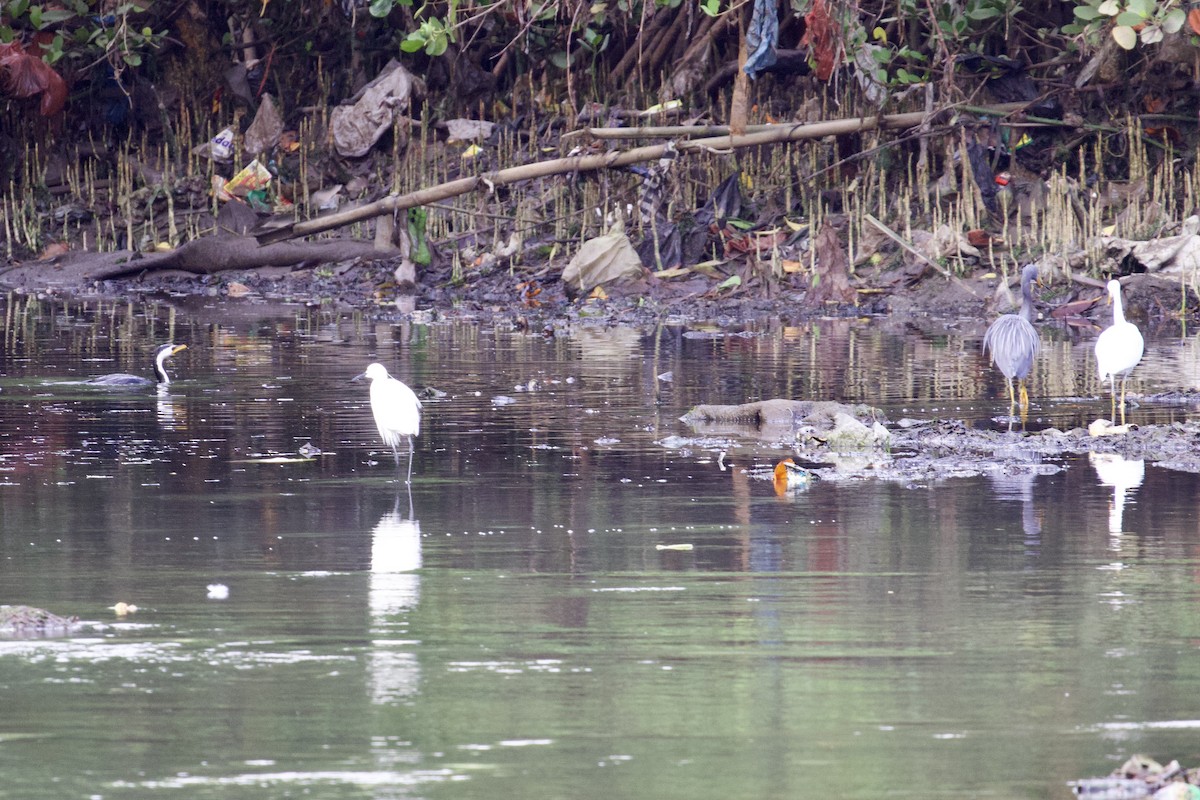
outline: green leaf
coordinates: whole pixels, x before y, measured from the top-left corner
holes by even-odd
[[[1105,0],[1097,7],[1097,11],[1100,15],[1109,16],[1115,16],[1121,12],[1121,7],[1117,0]]]
[[[1179,31],[1186,20],[1186,13],[1181,9],[1176,8],[1170,11],[1164,18],[1162,22],[1162,29],[1169,34],[1173,34]]]
[[[969,10],[966,12],[966,16],[971,19],[978,20],[986,20],[1000,16],[1000,10],[990,7],[982,7]]]
[[[566,70],[569,65],[569,60],[565,51],[557,51],[549,54],[548,59],[554,66],[561,70]]]
[[[740,276],[734,275],[728,278],[716,287],[717,290],[721,290],[738,287],[742,282]]]
[[[1156,25],[1148,25],[1140,31],[1139,37],[1142,44],[1147,45],[1158,43],[1163,39],[1163,32],[1160,26]]]
[[[133,52],[127,52],[122,55],[123,61],[130,66],[135,67],[140,66],[142,62],[142,57],[139,53]]]
[[[30,23],[36,28],[41,29],[42,25],[41,19],[42,17],[42,10],[40,6],[32,6],[29,10],[29,15]]]
[[[701,5],[701,10],[707,15],[711,17],[715,17],[719,15],[720,9],[720,4],[719,0],[702,0]]]
[[[1082,20],[1089,21],[1096,19],[1101,15],[1099,13],[1094,7],[1081,5],[1074,8],[1074,13],[1075,17]]]
[[[414,32],[409,34],[400,44],[400,48],[403,52],[410,53],[415,53],[421,50],[425,47],[425,39]]]
[[[1145,22],[1145,17],[1131,11],[1127,11],[1118,15],[1115,19],[1115,24],[1119,26],[1124,26],[1133,27]]]
[[[1155,0],[1129,0],[1128,7],[1128,11],[1138,14],[1142,19],[1146,19],[1150,17],[1154,14],[1156,5]]]
[[[59,23],[69,20],[76,16],[70,11],[49,9],[44,11],[41,15],[42,22],[47,25]]]
[[[371,16],[377,18],[384,18],[388,16],[393,8],[393,4],[392,0],[372,0],[368,8]]]
[[[425,49],[427,54],[434,57],[442,55],[448,49],[449,40],[447,36],[440,35],[430,40]]]
[[[1113,28],[1112,35],[1117,44],[1124,49],[1131,50],[1136,46],[1137,40],[1137,35],[1130,26],[1118,26]]]

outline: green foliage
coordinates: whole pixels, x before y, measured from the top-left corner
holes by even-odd
[[[53,65],[66,57],[82,65],[101,60],[107,60],[117,75],[125,68],[141,66],[146,55],[159,47],[167,31],[155,32],[149,25],[134,25],[133,18],[146,13],[146,8],[132,2],[122,3],[105,16],[96,15],[86,0],[68,0],[52,8],[24,0],[16,0],[2,5],[4,13],[0,18],[0,41],[9,42],[36,33],[55,32],[47,44],[40,37],[42,59]]]
[[[1110,25],[1112,38],[1124,49],[1132,50],[1140,43],[1145,46],[1160,42],[1165,34],[1178,32],[1186,21],[1186,13],[1176,0],[1166,0],[1160,3],[1153,0],[1082,0],[1074,9],[1074,16],[1077,21],[1064,26],[1061,31],[1066,34],[1092,36]]]
[[[433,18],[422,22],[418,29],[408,34],[399,46],[403,52],[414,53],[423,49],[428,56],[440,56],[447,50],[452,38],[452,29],[447,27],[441,19]]]

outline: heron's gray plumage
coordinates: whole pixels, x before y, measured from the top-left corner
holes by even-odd
[[[1011,400],[1015,400],[1012,380],[1024,381],[1031,372],[1034,360],[1040,347],[1039,335],[1032,324],[1034,316],[1032,292],[1032,283],[1038,278],[1038,267],[1030,263],[1023,268],[1021,280],[1022,304],[1019,312],[1002,315],[990,325],[983,338],[983,350],[990,354],[992,362],[1005,376]]]

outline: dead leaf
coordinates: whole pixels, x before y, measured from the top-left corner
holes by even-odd
[[[990,245],[998,245],[1003,244],[1003,240],[992,237],[990,233],[985,230],[979,229],[973,229],[966,232],[967,242],[974,247],[986,247]]]
[[[1102,300],[1102,296],[1098,295],[1091,298],[1081,299],[1062,304],[1051,311],[1051,317],[1057,319],[1080,316]]]
[[[49,245],[43,250],[39,256],[38,260],[50,260],[66,254],[71,251],[68,243],[62,242],[57,242]]]
[[[831,302],[841,304],[854,302],[857,296],[849,282],[849,259],[833,224],[826,218],[813,244],[813,248],[816,255],[816,262],[812,278],[812,288],[805,297],[805,304],[810,307],[817,307]]]
[[[230,282],[226,288],[226,295],[232,298],[239,298],[244,297],[252,293],[252,289],[244,284],[237,282]]]

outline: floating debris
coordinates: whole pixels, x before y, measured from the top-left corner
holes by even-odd
[[[230,463],[282,464],[305,463],[313,460],[312,456],[304,456],[302,452],[302,456],[268,456],[256,457],[245,459],[233,459]]]
[[[22,605],[0,605],[0,636],[29,637],[66,635],[78,628],[80,624],[78,616],[63,617],[39,608]]]
[[[220,583],[216,583],[207,585],[207,599],[218,600],[224,600],[229,597],[230,591],[228,586]]]
[[[1146,756],[1135,754],[1109,776],[1068,782],[1075,795],[1093,800],[1132,800],[1149,797],[1155,800],[1200,800],[1200,787],[1194,784],[1200,779],[1200,769],[1184,770],[1176,759],[1164,766]]]
[[[782,460],[775,466],[772,472],[773,485],[777,495],[786,495],[787,493],[808,488],[816,478],[815,473],[797,464],[791,457]]]
[[[1094,437],[1118,435],[1124,435],[1137,428],[1135,425],[1129,424],[1115,425],[1110,420],[1102,419],[1097,419],[1088,425],[1087,429],[1090,436]]]

